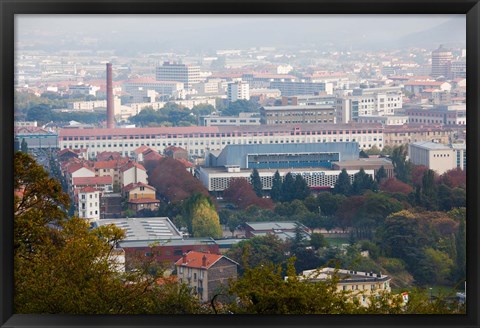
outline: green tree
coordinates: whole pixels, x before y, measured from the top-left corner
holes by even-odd
[[[387,174],[385,169],[383,164],[377,172],[375,176],[375,181],[379,184],[384,180],[387,178]]]
[[[456,282],[466,280],[466,219],[466,208],[457,208],[459,209],[454,209],[447,214],[451,217],[459,221],[459,225],[458,230],[455,236],[456,256],[456,260],[453,278]]]
[[[347,172],[346,169],[342,169],[341,173],[340,173],[336,182],[335,183],[333,191],[336,194],[341,194],[345,196],[349,196],[351,194],[352,190],[352,186],[351,182],[350,177]]]
[[[278,169],[273,176],[271,194],[271,199],[276,202],[280,201],[281,200],[282,190],[282,179],[278,171]]]
[[[408,154],[408,150],[406,145],[401,145],[393,148],[391,156],[392,163],[394,167],[394,171],[396,175],[397,179],[405,183],[410,183],[411,179],[412,164],[406,160]]]
[[[235,245],[227,252],[227,256],[241,264],[240,272],[244,272],[245,269],[257,267],[262,265],[266,265],[269,263],[281,264],[286,261],[289,248],[288,244],[277,236],[272,234],[268,234],[264,236],[258,236],[242,241]]]
[[[310,189],[305,179],[300,175],[296,175],[295,177],[294,188],[295,190],[294,195],[294,199],[304,200],[304,199],[310,195]]]
[[[312,233],[310,236],[310,244],[314,249],[318,249],[323,247],[327,247],[328,246],[328,242],[322,233]]]
[[[62,192],[60,184],[55,180],[27,154],[17,152],[14,157],[14,291],[14,313],[118,314],[175,313],[200,313],[204,312],[196,300],[192,298],[186,288],[178,284],[157,285],[157,280],[163,271],[160,267],[156,275],[149,274],[155,266],[150,262],[146,262],[135,271],[129,272],[122,272],[115,246],[124,236],[124,231],[112,225],[91,229],[87,221],[74,217],[67,220],[65,210],[69,205],[68,195]],[[174,302],[175,307],[170,306],[169,302]]]
[[[234,102],[229,103],[227,108],[221,111],[222,116],[237,116],[241,113],[246,112],[258,112],[259,108],[257,104],[251,100],[245,100],[241,99],[243,100],[238,100]]]
[[[423,206],[429,210],[434,210],[437,206],[437,189],[435,183],[435,175],[434,171],[429,169],[430,170],[425,171],[422,178],[422,187],[421,191],[423,196]]]
[[[25,138],[22,138],[21,147],[21,152],[26,153],[28,153],[28,146],[26,140],[25,142]]]
[[[258,197],[262,197],[263,195],[263,185],[259,175],[259,173],[257,169],[254,169],[250,177],[251,178],[251,182],[253,189]]]
[[[378,187],[376,183],[372,178],[370,175],[366,174],[363,168],[361,168],[358,173],[357,172],[354,176],[354,180],[352,184],[352,194],[355,195],[359,195],[363,194],[366,190],[377,191]]]
[[[289,202],[295,199],[295,179],[291,173],[290,172],[285,175],[281,188],[281,197],[280,197],[282,202]]]
[[[189,208],[186,212],[190,222],[191,222],[191,232],[194,237],[204,237],[221,238],[223,233],[221,228],[218,214],[213,203],[209,197],[199,193],[197,193],[188,201],[186,205]]]

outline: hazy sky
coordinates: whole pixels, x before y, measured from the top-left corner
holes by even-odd
[[[156,47],[160,46],[185,48],[188,44],[193,47],[213,48],[234,47],[236,43],[240,46],[272,46],[290,44],[320,44],[326,42],[342,44],[343,43],[374,45],[379,43],[392,44],[410,39],[414,43],[436,43],[444,37],[446,43],[452,42],[465,43],[465,15],[167,15],[17,15],[15,29],[17,41],[41,43],[55,37],[58,48],[59,44],[72,45],[75,39],[88,37],[98,39],[98,47],[123,47],[130,42],[135,46]],[[415,41],[415,34],[425,33],[419,36]]]

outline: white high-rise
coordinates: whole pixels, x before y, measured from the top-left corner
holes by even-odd
[[[245,82],[241,81],[240,81],[228,84],[227,92],[227,96],[229,101],[232,102],[243,99],[244,100],[250,100],[249,84]]]
[[[163,65],[156,68],[156,81],[173,81],[180,82],[184,83],[184,87],[189,90],[191,89],[193,84],[200,82],[200,67],[191,65],[182,64],[178,63],[164,62]]]

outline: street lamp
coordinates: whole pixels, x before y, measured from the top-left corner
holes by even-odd
[[[433,298],[432,293],[432,288],[431,287],[429,288],[430,292],[430,300],[434,299]]]

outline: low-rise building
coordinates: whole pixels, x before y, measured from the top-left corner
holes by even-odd
[[[336,122],[335,117],[335,107],[331,105],[307,105],[305,106],[265,106],[260,109],[261,121],[262,124],[306,124],[310,123],[319,124],[333,124]]]
[[[198,296],[201,301],[206,302],[211,301],[216,294],[221,293],[221,288],[227,285],[229,281],[237,279],[237,269],[238,263],[223,255],[191,251],[182,256],[175,264],[177,272],[178,282],[187,284],[193,294]]]
[[[348,173],[348,171],[355,170],[359,170],[362,168],[365,170],[373,170],[375,176],[380,168],[384,166],[385,172],[386,170],[387,177],[394,177],[394,167],[391,160],[387,158],[360,158],[356,160],[350,160],[339,162],[332,162],[332,169],[339,170],[346,169]]]
[[[278,237],[283,240],[291,239],[295,238],[296,232],[299,227],[304,235],[309,240],[311,231],[307,227],[302,224],[298,222],[288,221],[277,221],[275,222],[248,222],[244,223],[245,235],[248,238],[259,236],[264,236],[268,234],[276,235]]]
[[[466,144],[453,144],[447,145],[438,143],[428,142],[416,142],[409,145],[409,159],[413,164],[426,166],[440,175],[450,170],[460,168],[458,169],[466,170]]]
[[[92,220],[96,220],[100,219],[100,200],[101,190],[91,187],[85,187],[78,190],[77,200],[78,198],[77,204],[78,214],[80,218]]]
[[[153,187],[144,183],[138,182],[140,183],[131,183],[122,188],[122,191],[123,195],[127,200],[128,201],[140,199],[150,199],[155,200],[155,195],[156,189]]]
[[[407,124],[402,126],[386,126],[384,129],[384,140],[385,146],[394,146],[405,145],[414,142],[428,141],[446,144],[452,141],[456,131],[450,127],[440,125],[416,124]]]
[[[380,273],[366,272],[325,267],[320,269],[306,270],[298,277],[301,280],[306,280],[310,282],[324,282],[330,279],[330,280],[335,276],[339,278],[337,285],[337,292],[344,292],[348,294],[352,300],[357,299],[362,306],[369,306],[371,298],[376,296],[383,292],[391,292],[390,282],[391,278],[388,276]]]

